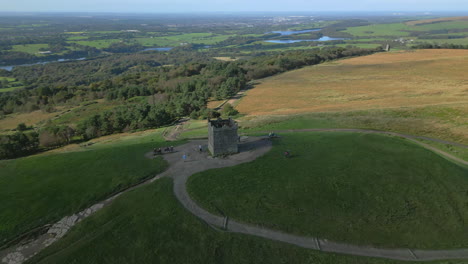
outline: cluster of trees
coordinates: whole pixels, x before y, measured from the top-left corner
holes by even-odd
[[[174,121],[175,115],[167,111],[167,108],[163,105],[152,105],[145,103],[143,104],[136,104],[121,106],[109,111],[94,115],[82,121],[77,125],[76,134],[81,136],[86,140],[105,135],[139,129],[150,128],[154,128],[169,124]]]
[[[26,141],[24,136],[2,138],[9,151],[4,151],[3,158],[27,154],[38,150],[37,146],[48,148],[68,144],[75,138],[86,140],[109,134],[137,129],[154,128],[170,124],[182,116],[197,118],[216,117],[220,114],[206,108],[207,101],[211,96],[220,99],[228,98],[247,86],[248,81],[269,76],[296,68],[345,57],[370,54],[378,50],[334,48],[323,48],[266,54],[249,59],[230,62],[219,61],[204,57],[200,57],[200,53],[180,50],[173,53],[151,55],[145,54],[121,55],[88,61],[19,68],[13,71],[12,75],[28,85],[28,89],[10,93],[0,94],[0,106],[4,114],[41,108],[47,111],[60,104],[75,104],[85,100],[101,98],[116,102],[119,106],[107,111],[93,115],[81,121],[75,126],[64,126],[48,124],[37,133],[35,137],[27,136],[30,141]],[[169,56],[183,55],[183,63],[165,67],[161,66],[175,59]],[[225,116],[238,114],[229,104],[221,112]],[[20,144],[25,145],[20,152],[11,152],[11,144]],[[153,59],[155,55],[159,60]],[[133,100],[137,98],[144,100]]]
[[[4,135],[0,136],[0,159],[8,159],[15,158],[32,154],[39,150],[39,142],[38,133],[34,132],[27,132],[19,131],[14,134],[10,135]]]
[[[416,49],[468,49],[468,45],[454,44],[447,43],[441,44],[436,44],[424,43],[422,44],[418,44],[411,47],[411,48]]]
[[[63,104],[76,104],[89,100],[104,98],[108,100],[126,100],[138,96],[164,95],[167,105],[174,105],[175,115],[188,115],[194,111],[198,111],[205,105],[208,98],[213,97],[220,99],[228,98],[244,88],[248,81],[265,77],[289,70],[326,61],[345,57],[369,54],[377,50],[334,48],[321,48],[323,49],[303,50],[266,54],[249,59],[232,62],[220,62],[204,56],[198,52],[183,50],[167,53],[119,55],[86,61],[31,66],[15,68],[11,75],[29,88],[13,92],[0,94],[0,108],[3,114],[43,109],[47,111],[53,110],[53,106]],[[172,63],[177,63],[167,67],[158,67]]]

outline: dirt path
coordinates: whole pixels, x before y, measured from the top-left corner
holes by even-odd
[[[169,141],[173,141],[177,140],[178,137],[184,130],[185,132],[184,127],[189,119],[190,118],[185,118],[178,120],[176,125],[174,127],[168,128],[170,129],[166,132],[163,132],[163,136],[165,140]]]
[[[65,235],[70,228],[95,212],[109,205],[115,198],[128,191],[150,183],[162,177],[171,177],[174,182],[174,194],[184,207],[197,217],[214,227],[220,228],[232,232],[247,234],[287,243],[310,249],[355,255],[402,260],[419,260],[423,261],[447,259],[468,259],[468,249],[440,250],[394,249],[384,249],[365,246],[357,246],[343,243],[339,243],[317,238],[292,235],[277,231],[258,227],[230,220],[224,217],[214,215],[199,206],[192,200],[187,191],[186,184],[189,177],[195,173],[214,168],[228,167],[251,161],[263,155],[271,149],[271,141],[266,138],[252,137],[244,137],[239,146],[240,153],[224,158],[213,158],[206,153],[197,151],[200,144],[206,149],[206,140],[195,140],[181,146],[176,147],[173,153],[163,154],[170,166],[168,170],[131,188],[125,190],[74,215],[66,217],[50,227],[46,233],[32,240],[0,251],[0,257],[1,263],[16,264],[22,263]],[[274,131],[278,132],[327,131],[334,132],[339,131],[387,134],[406,138],[447,158],[455,160],[466,165],[468,162],[457,158],[445,152],[418,141],[412,136],[389,132],[353,129],[309,129],[307,130],[296,130]],[[185,161],[181,158],[184,154],[188,157]],[[151,157],[147,152],[144,156]]]
[[[219,111],[223,108],[224,105],[229,104],[233,106],[235,106],[236,102],[242,98],[247,90],[248,89],[243,89],[245,90],[241,90],[235,95],[226,100],[221,104],[215,108],[214,109],[214,110]]]

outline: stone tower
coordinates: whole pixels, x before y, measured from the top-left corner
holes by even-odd
[[[230,118],[228,119],[220,119],[212,120],[208,119],[208,148],[213,156],[224,155],[236,153],[238,152],[238,144],[237,146],[238,138],[238,133],[237,135],[238,126],[236,122]]]

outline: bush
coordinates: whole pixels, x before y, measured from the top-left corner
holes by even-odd
[[[20,123],[19,125],[18,123],[16,130],[19,131],[24,131],[28,129],[28,128],[25,123]]]
[[[231,105],[232,104],[226,103],[223,107],[221,111],[221,113],[223,117],[234,116],[240,113]]]

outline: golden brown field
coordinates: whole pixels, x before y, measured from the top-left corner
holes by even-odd
[[[448,17],[444,18],[430,19],[413,21],[409,21],[404,24],[406,24],[412,26],[424,24],[435,23],[439,22],[456,21],[464,21],[468,20],[468,16],[464,16],[460,17]]]
[[[468,50],[418,50],[403,52],[382,53],[349,59],[304,68],[261,80],[256,87],[248,91],[246,96],[242,98],[236,107],[242,114],[246,114],[243,118],[243,126],[250,127],[258,123],[269,123],[297,119],[304,123],[301,127],[311,126],[340,127],[379,129],[452,140],[464,143],[468,142]]]
[[[29,113],[20,113],[8,115],[2,119],[0,119],[0,131],[8,130],[16,128],[19,123],[24,123],[29,126],[34,125],[42,121],[44,121],[53,117],[57,115],[57,112],[49,113],[45,112],[41,110],[37,110]]]
[[[289,72],[262,80],[256,87],[247,92],[247,96],[242,99],[236,108],[242,113],[253,115],[292,114],[313,112],[342,111],[411,107],[434,105],[468,105],[468,51],[462,50],[419,50],[412,52],[382,53],[313,66]]]
[[[215,59],[222,61],[235,61],[239,59],[240,58],[225,57],[212,57]]]

